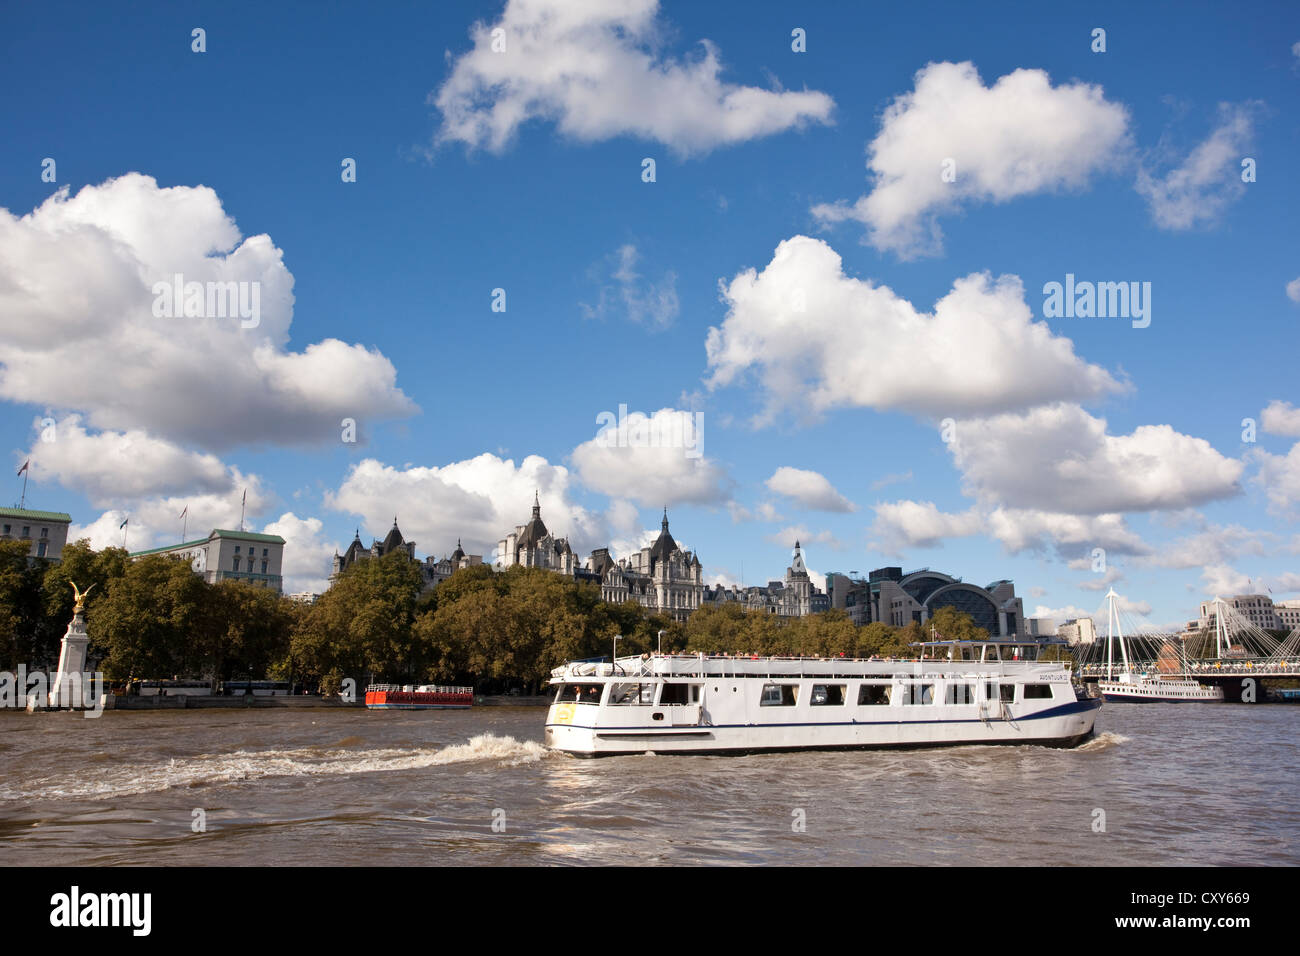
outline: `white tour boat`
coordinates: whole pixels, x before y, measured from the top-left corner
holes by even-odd
[[[1108,593],[1107,665],[1105,678],[1098,681],[1098,689],[1105,700],[1119,702],[1223,702],[1225,697],[1222,687],[1202,684],[1196,680],[1175,678],[1134,672],[1129,657],[1125,640],[1120,626],[1116,592],[1112,588]],[[1123,669],[1116,677],[1114,673],[1114,637],[1118,637]],[[1185,666],[1185,661],[1179,653],[1179,660]]]
[[[1011,640],[926,642],[917,660],[774,658],[689,655],[626,657],[610,662],[572,662],[552,671],[553,701],[546,716],[545,743],[554,749],[581,756],[653,753],[744,753],[779,750],[944,746],[964,744],[1039,744],[1073,747],[1091,736],[1101,700],[1077,694],[1065,663],[1038,661],[1038,644]]]

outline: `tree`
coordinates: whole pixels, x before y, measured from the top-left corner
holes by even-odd
[[[43,559],[29,560],[30,543],[22,540],[1,540],[0,545],[0,659],[8,670],[13,670],[20,664],[36,665],[49,661],[50,642],[43,626],[41,595],[41,577],[48,563]],[[57,642],[54,646],[54,655],[57,651]]]
[[[136,678],[160,679],[183,675],[203,675],[210,671],[213,620],[209,585],[193,573],[187,561],[161,555],[150,555],[130,563],[122,577],[110,581],[106,594],[87,600],[89,634],[93,651],[103,654],[102,668],[110,680]]]

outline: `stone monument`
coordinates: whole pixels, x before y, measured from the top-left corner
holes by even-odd
[[[80,708],[85,706],[84,694],[89,689],[83,686],[89,679],[85,673],[86,653],[89,638],[86,629],[84,611],[85,600],[93,584],[84,592],[79,591],[75,583],[69,582],[73,589],[75,598],[74,615],[62,640],[58,670],[54,677],[49,697],[49,707],[54,708]]]

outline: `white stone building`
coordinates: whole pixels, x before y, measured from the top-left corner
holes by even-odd
[[[1085,618],[1068,620],[1057,628],[1056,635],[1070,644],[1091,644],[1096,642],[1098,638],[1095,621],[1089,617]]]
[[[1271,597],[1260,594],[1243,594],[1223,599],[1227,605],[1233,608],[1251,623],[1264,630],[1279,630],[1284,628],[1283,622],[1277,612]],[[1215,600],[1201,602],[1199,625],[1201,629],[1214,629],[1217,625],[1217,615],[1215,611]]]
[[[827,595],[812,584],[799,544],[796,540],[792,563],[787,569],[783,581],[769,581],[766,586],[730,587],[721,584],[714,588],[705,587],[704,602],[720,606],[726,603],[738,603],[747,610],[783,617],[801,617],[830,609]]]
[[[284,539],[280,536],[233,530],[214,529],[207,538],[194,540],[176,545],[132,553],[133,560],[149,555],[172,555],[189,561],[191,568],[211,584],[224,580],[239,580],[261,587],[271,588],[282,594],[283,587],[282,570]]]
[[[702,566],[696,554],[681,549],[670,534],[667,514],[665,509],[660,535],[652,545],[616,562],[609,554],[608,549],[599,549],[593,552],[587,570],[599,580],[603,600],[614,603],[634,600],[651,610],[668,614],[683,621],[703,602],[705,590],[702,580]]]
[[[527,524],[516,526],[515,530],[499,541],[497,559],[498,567],[503,569],[515,565],[542,568],[573,576],[579,569],[578,559],[571,549],[567,539],[553,536],[548,530],[540,515],[540,506],[536,493],[531,518]]]

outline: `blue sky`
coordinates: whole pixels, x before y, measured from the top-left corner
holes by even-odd
[[[1242,13],[1226,5],[919,4],[896,10],[826,4],[567,4],[561,17],[534,3],[328,5],[175,4],[118,11],[57,3],[3,13],[0,187],[0,425],[15,468],[32,458],[28,505],[71,512],[78,530],[105,545],[130,513],[133,549],[174,541],[186,505],[191,528],[237,522],[241,490],[251,487],[249,525],[286,534],[289,587],[319,588],[335,545],[385,534],[395,513],[420,555],[465,547],[488,556],[542,490],[543,517],[582,549],[635,547],[667,503],[676,537],[701,555],[707,579],[758,583],[782,574],[798,536],[815,571],[933,566],[981,583],[1009,576],[1031,612],[1092,612],[1111,583],[1156,625],[1183,622],[1213,592],[1270,588],[1277,599],[1300,596],[1300,428],[1291,363],[1300,311],[1296,176],[1300,11],[1280,2]],[[249,331],[226,319],[151,316],[154,278],[210,275],[262,282],[266,321]],[[1043,285],[1078,280],[1151,283],[1151,319],[1044,317]],[[624,406],[650,416],[702,415],[702,459],[675,449],[601,448],[596,417]],[[354,408],[362,440],[345,443],[337,423]],[[943,159],[954,159],[955,180],[936,190]],[[341,181],[343,158],[356,159],[356,182]],[[1256,160],[1256,181],[1240,181],[1245,157]],[[205,29],[206,51],[191,50],[194,27]],[[490,49],[495,26],[505,30],[506,51]]]

